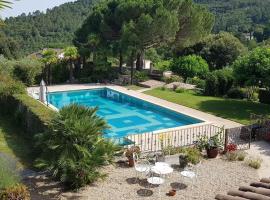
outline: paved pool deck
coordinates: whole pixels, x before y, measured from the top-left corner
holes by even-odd
[[[219,117],[184,106],[180,105],[161,99],[152,96],[136,91],[130,90],[124,87],[113,85],[90,84],[89,84],[68,84],[64,85],[58,85],[48,86],[48,91],[51,92],[67,91],[72,90],[83,90],[101,88],[106,87],[123,93],[131,96],[145,100],[154,104],[159,105],[178,112],[200,119],[206,122],[207,123],[212,123],[212,124],[220,127],[223,126],[226,128],[232,128],[242,126],[242,124],[229,120]],[[29,87],[27,89],[29,93],[38,93],[39,91],[39,87]]]

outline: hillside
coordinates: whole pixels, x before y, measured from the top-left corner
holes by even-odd
[[[65,46],[72,43],[73,34],[78,28],[86,17],[90,11],[93,4],[96,0],[77,0],[79,1],[64,4],[58,7],[51,9],[47,10],[46,14],[41,12],[37,11],[29,15],[22,14],[21,16],[16,17],[12,17],[5,20],[6,25],[3,29],[5,35],[12,38],[17,42],[21,49],[20,54],[28,54],[45,47],[60,47]]]
[[[6,26],[0,30],[0,41],[7,41],[0,45],[0,54],[3,54],[9,57],[15,57],[19,55],[25,55],[46,47],[60,48],[71,44],[74,33],[89,13],[94,3],[99,0],[79,0],[72,3],[66,3],[58,7],[47,10],[46,14],[37,11],[29,15],[23,15],[13,18],[9,18],[5,20]],[[215,14],[216,20],[213,32],[225,31],[232,32],[239,37],[243,36],[242,33],[255,31],[262,39],[270,37],[270,30],[265,37],[264,33],[264,29],[270,21],[270,13],[268,10],[270,7],[270,0],[193,0],[197,3],[204,5],[209,8],[209,10]]]
[[[211,12],[215,14],[216,20],[213,32],[228,31],[237,34],[244,32],[255,31],[259,29],[264,27],[266,24],[270,23],[270,14],[269,10],[270,6],[270,0],[195,0],[196,3],[202,4],[208,7]]]

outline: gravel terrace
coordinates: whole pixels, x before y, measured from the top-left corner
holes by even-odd
[[[213,199],[217,193],[225,194],[228,190],[237,188],[241,185],[248,185],[251,181],[255,181],[259,179],[257,171],[245,165],[245,162],[231,162],[218,158],[219,159],[208,160],[204,160],[198,168],[198,178],[193,181],[195,187],[191,188],[192,181],[182,177],[176,165],[174,172],[167,178],[165,183],[160,187],[161,191],[161,195],[160,199],[179,199],[190,200],[197,199],[204,200]],[[38,180],[27,180],[31,184],[33,199],[63,199],[96,200],[134,200],[139,199],[154,200],[159,199],[158,187],[154,187],[147,184],[146,179],[142,177],[138,183],[136,180],[136,174],[134,168],[129,168],[124,164],[122,163],[115,166],[108,166],[104,171],[108,173],[108,177],[104,181],[100,181],[77,192],[64,192],[60,189],[59,185],[41,177],[38,177]],[[174,188],[178,191],[175,197],[169,197],[165,194],[172,188]]]

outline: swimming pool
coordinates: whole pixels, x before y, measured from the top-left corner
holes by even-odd
[[[98,89],[59,92],[53,92],[48,94],[48,102],[58,109],[62,108],[64,106],[74,103],[90,107],[98,107],[97,114],[107,120],[107,121],[111,128],[106,131],[106,137],[124,137],[130,134],[136,134],[149,132],[188,125],[200,123],[203,121],[163,107],[151,103],[108,88],[102,88]]]

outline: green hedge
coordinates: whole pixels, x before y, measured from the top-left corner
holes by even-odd
[[[55,112],[48,108],[44,105],[39,102],[26,94],[14,94],[7,96],[0,96],[0,103],[1,111],[0,109],[1,114],[7,114],[13,117],[14,123],[22,129],[24,133],[26,138],[32,139],[35,134],[39,133],[44,131],[47,125],[55,114]]]
[[[269,90],[265,90],[261,89],[260,91],[259,89],[259,99],[260,103],[270,104],[270,91]]]

